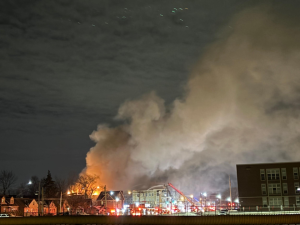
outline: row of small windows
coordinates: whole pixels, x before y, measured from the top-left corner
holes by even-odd
[[[270,206],[281,206],[281,205],[285,206],[289,206],[289,197],[283,197],[283,202],[281,197],[269,197],[269,203],[268,205],[267,197],[263,197],[262,200],[263,206],[266,207],[269,205]],[[297,206],[300,205],[300,197],[298,196],[294,197],[296,198],[296,204]]]
[[[154,196],[153,192],[151,193],[136,193],[136,196],[138,197],[142,196],[140,197],[147,196]],[[167,192],[164,190],[162,191],[158,191],[156,192],[156,196],[158,196],[162,193],[163,193]]]
[[[146,194],[140,193],[142,194],[135,194],[138,196],[136,197],[140,197],[140,195],[143,197],[144,196],[154,196],[153,193],[144,193]],[[158,195],[159,195],[159,194],[158,193]]]
[[[269,194],[281,194],[281,184],[279,183],[271,183],[273,184],[268,184],[268,190]],[[286,183],[282,183],[282,188],[283,194],[288,194],[288,184]],[[295,182],[294,185],[295,194],[299,194],[300,193],[299,186],[299,182]],[[266,184],[261,184],[262,195],[267,195],[267,191]]]
[[[265,173],[265,169],[260,169],[260,177],[263,182],[266,178],[266,174],[268,180],[279,180],[280,178],[280,169],[278,168],[274,169],[266,169],[266,171]],[[293,176],[294,180],[298,180],[299,178],[299,172],[298,167],[294,167],[293,170]],[[286,168],[281,168],[281,172],[282,180],[287,180],[287,177]]]

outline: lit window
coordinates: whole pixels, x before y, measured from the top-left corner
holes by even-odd
[[[281,192],[281,188],[280,183],[276,183],[272,184],[268,184],[268,190],[269,194],[280,194]]]
[[[283,194],[288,194],[288,187],[287,183],[283,183],[282,186],[283,184]]]
[[[266,184],[261,184],[262,195],[266,195],[267,194],[266,189]]]
[[[300,200],[299,196],[296,196],[296,205],[300,205]]]
[[[267,197],[263,197],[262,200],[263,203],[263,207],[267,207],[268,205],[267,201]]]
[[[293,173],[294,179],[297,179],[295,180],[299,179],[298,172],[298,168],[296,167],[293,168]]]
[[[269,197],[269,202],[270,206],[278,206],[282,205],[282,198],[280,197]]]
[[[296,195],[297,194],[299,194],[300,192],[298,189],[299,189],[299,182],[295,182],[294,185]]]
[[[284,206],[289,206],[289,197],[284,197]]]
[[[287,168],[281,168],[282,180],[287,180],[286,169]]]
[[[267,169],[267,172],[268,180],[279,180],[279,174],[280,172],[279,171],[281,170],[277,169]]]
[[[264,169],[260,169],[260,177],[263,182],[265,179],[265,170]]]

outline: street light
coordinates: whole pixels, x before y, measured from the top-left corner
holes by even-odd
[[[220,204],[220,209],[218,210],[221,210],[221,194],[220,194],[216,196],[219,200],[220,198],[220,203],[219,206]]]
[[[205,192],[204,191],[203,196],[207,197],[207,193]]]
[[[28,185],[31,185],[32,183],[31,179],[30,181],[29,179]]]

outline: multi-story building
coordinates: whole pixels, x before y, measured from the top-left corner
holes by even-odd
[[[254,164],[245,164],[237,165],[237,176],[238,184],[239,200],[241,207],[258,207],[261,209],[275,208],[286,209],[300,209],[300,198],[299,178],[300,162],[286,162],[284,163],[276,163]]]
[[[152,189],[148,190],[133,190],[132,193],[132,199],[133,203],[138,205],[140,204],[144,204],[149,207],[157,207],[155,206],[162,207],[166,207],[167,198],[168,198],[166,189]]]

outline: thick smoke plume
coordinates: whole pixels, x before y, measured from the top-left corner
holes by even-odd
[[[266,5],[259,7],[245,10],[234,16],[218,37],[218,41],[209,47],[191,73],[186,86],[186,96],[182,99],[176,99],[171,106],[166,106],[163,100],[153,92],[134,100],[126,101],[119,109],[117,119],[124,123],[116,128],[101,124],[89,137],[97,144],[87,153],[85,173],[98,174],[102,183],[112,188],[140,188],[154,184],[170,182],[187,192],[218,191],[228,185],[228,175],[235,177],[235,165],[242,163],[254,163],[288,161],[293,161],[300,158],[299,118],[300,106],[300,32],[298,18],[282,19],[284,15],[271,5]]]

